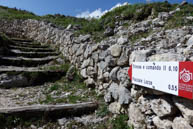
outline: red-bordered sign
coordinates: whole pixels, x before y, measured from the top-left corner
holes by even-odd
[[[134,62],[128,71],[128,74],[133,84],[140,85],[146,87],[164,92],[175,95],[183,97],[190,99],[193,99],[193,62]]]

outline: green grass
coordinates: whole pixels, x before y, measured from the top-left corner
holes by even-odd
[[[123,115],[118,115],[115,119],[111,121],[113,128],[111,129],[133,129],[127,125],[128,117],[128,115],[125,115],[121,114]]]
[[[132,44],[133,44],[137,41],[143,38],[147,38],[150,34],[152,34],[153,31],[151,30],[147,31],[149,32],[145,32],[133,35],[129,38]]]
[[[168,22],[165,26],[166,29],[178,28],[186,25],[187,26],[192,26],[193,24],[193,22],[191,21],[186,20],[186,17],[191,16],[193,16],[193,5],[191,4],[187,4],[189,5],[186,5],[181,8],[181,10],[176,13],[175,14],[174,16],[170,18]]]
[[[108,109],[108,105],[104,103],[102,104],[100,104],[99,108],[96,113],[97,116],[102,117],[109,115],[109,113],[110,113]]]
[[[60,85],[56,84],[54,84],[54,85],[50,87],[49,92],[57,91],[59,89]]]
[[[124,20],[129,20],[133,22],[136,22],[144,20],[148,18],[151,14],[152,10],[154,10],[154,17],[156,17],[157,16],[159,12],[168,12],[174,10],[177,6],[177,4],[170,4],[167,2],[155,2],[157,3],[141,4],[135,4],[122,6],[114,9],[110,12],[107,13],[99,19],[92,19],[88,20],[88,19],[79,18],[68,16],[66,16],[59,14],[52,15],[38,16],[31,12],[24,10],[20,10],[15,8],[11,8],[0,6],[0,18],[3,19],[11,19],[9,20],[18,19],[31,19],[42,20],[47,21],[53,23],[58,26],[65,27],[66,27],[70,24],[78,26],[81,29],[76,32],[77,35],[81,34],[85,34],[89,33],[92,34],[95,41],[98,42],[100,41],[100,36],[102,39],[104,35],[102,35],[105,29],[105,28],[110,27],[114,28],[115,27],[115,23]],[[184,6],[182,10],[177,14],[176,15],[176,19],[174,17],[171,21],[172,24],[172,21],[176,21],[176,25],[180,25],[184,23],[183,19],[181,18],[180,22],[177,20],[175,20],[180,17],[179,16],[186,15],[192,15],[192,7],[193,5],[189,4],[189,5]]]
[[[90,101],[89,98],[92,98],[93,101],[97,97],[96,93],[94,89],[90,90],[88,90],[88,87],[86,87],[85,83],[84,83],[82,78],[77,70],[75,70],[75,74],[73,80],[74,81],[69,81],[64,77],[52,84],[44,93],[46,96],[46,98],[38,101],[40,102],[38,103],[45,104],[49,104],[66,103],[70,103],[85,102]],[[60,96],[61,95],[64,97],[54,97],[52,95],[53,91],[54,92],[56,96]],[[67,93],[69,94],[64,96],[62,95],[65,95],[62,93]]]

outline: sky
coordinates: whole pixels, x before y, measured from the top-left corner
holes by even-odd
[[[163,0],[0,0],[0,5],[11,7],[15,7],[19,9],[22,9],[30,11],[38,15],[54,14],[58,14],[59,13],[68,16],[73,16],[82,17],[95,16],[99,15],[99,16],[103,14],[114,7],[120,6],[126,2],[131,3],[129,4],[140,3],[152,2],[161,1],[165,1]],[[169,2],[174,3],[178,3],[184,1],[182,0],[168,0]],[[188,2],[193,3],[193,0],[187,0]]]

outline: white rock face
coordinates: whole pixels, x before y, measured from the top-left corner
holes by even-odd
[[[120,45],[114,44],[116,45],[111,46],[109,49],[111,53],[112,56],[115,57],[119,57],[121,55],[122,49]]]
[[[158,116],[153,118],[153,122],[156,126],[157,127],[160,129],[171,129],[172,127],[172,121],[166,120],[161,120]]]
[[[191,36],[187,42],[186,44],[190,47],[193,45],[193,36]]]
[[[80,74],[81,74],[82,77],[87,78],[88,77],[87,74],[86,69],[82,69]]]
[[[129,63],[130,64],[132,64],[134,62],[146,62],[147,60],[147,58],[150,54],[151,56],[152,50],[139,50],[137,51],[133,51],[130,56]]]
[[[118,44],[122,45],[128,42],[128,38],[126,37],[121,36],[117,41]]]
[[[191,124],[187,123],[189,122],[187,121],[183,118],[182,117],[178,117],[174,119],[172,127],[174,128],[172,129],[193,129],[193,127],[189,125]]]
[[[169,116],[175,114],[177,110],[170,100],[166,98],[164,99],[155,99],[151,101],[151,105],[152,109],[156,115],[160,117]]]
[[[121,109],[122,107],[120,106],[122,105],[117,102],[114,102],[110,104],[108,110],[109,108],[109,111],[115,114],[120,114],[121,113]]]
[[[186,121],[190,122],[188,123],[193,123],[193,105],[192,100],[190,100],[178,97],[173,97],[173,101],[178,108],[182,113],[182,114]]]
[[[169,53],[166,53],[162,54],[158,54],[154,55],[149,58],[149,61],[171,61],[169,62],[176,61],[185,61],[185,57],[179,54]]]
[[[133,103],[131,103],[129,107],[128,114],[129,112],[129,119],[128,123],[129,125],[133,125],[134,127],[134,129],[146,129],[145,120],[145,118],[144,113],[143,115],[138,105]]]
[[[118,91],[119,95],[119,99],[118,101],[121,105],[125,104],[129,104],[131,101],[131,96],[129,90],[127,88],[120,86],[118,90],[120,91]]]

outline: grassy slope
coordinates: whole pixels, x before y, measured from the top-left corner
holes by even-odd
[[[78,34],[84,34],[88,33],[93,34],[94,39],[99,40],[100,38],[104,38],[103,31],[104,33],[105,28],[110,27],[114,28],[116,22],[126,20],[128,21],[123,25],[127,26],[129,25],[129,20],[131,24],[132,23],[138,22],[147,19],[152,13],[152,9],[154,12],[154,17],[156,17],[157,16],[159,12],[168,12],[173,10],[177,8],[179,6],[176,4],[170,4],[166,2],[157,2],[159,3],[142,4],[126,5],[115,9],[110,12],[107,13],[99,19],[92,19],[88,20],[86,19],[67,16],[62,15],[58,14],[52,15],[38,16],[30,12],[23,10],[19,10],[15,8],[11,8],[0,6],[0,18],[3,19],[10,19],[8,20],[17,19],[30,19],[43,20],[54,23],[55,24],[62,27],[66,27],[70,24],[79,26],[81,29],[76,32]],[[181,9],[182,10],[177,13],[169,20],[167,26],[166,24],[166,28],[173,28],[182,26],[187,25],[193,25],[193,23],[191,22],[186,21],[184,17],[189,16],[193,16],[193,6],[192,4],[188,4],[181,8]]]

